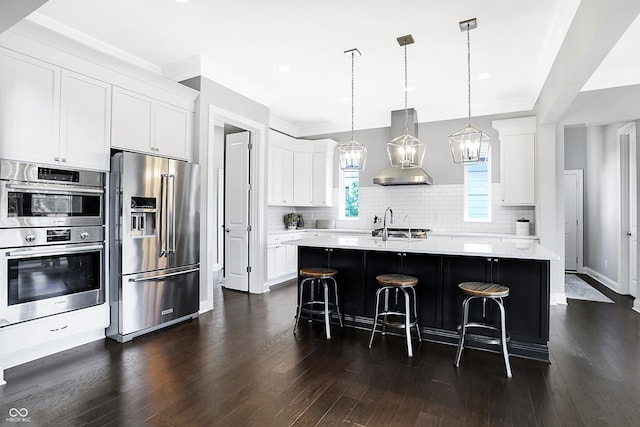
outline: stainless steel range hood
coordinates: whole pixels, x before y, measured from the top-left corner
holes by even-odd
[[[399,168],[390,167],[383,170],[373,178],[373,183],[384,186],[391,185],[430,185],[434,183],[432,177],[420,168],[401,169]],[[404,133],[405,127],[405,110],[391,111],[391,128],[390,137],[394,138]],[[418,125],[417,112],[412,108],[408,110],[408,128],[410,134],[418,138]]]

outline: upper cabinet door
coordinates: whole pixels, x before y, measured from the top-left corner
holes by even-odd
[[[501,172],[502,205],[535,205],[535,135],[531,134],[523,134],[525,135],[500,136]]]
[[[309,206],[313,205],[312,198],[313,160],[312,159],[313,153],[309,152],[293,152],[293,204],[296,206]]]
[[[153,99],[115,87],[113,89],[112,112],[112,127],[111,131],[112,135],[111,146],[124,149],[139,151],[147,153],[154,151],[152,141],[153,121]]]
[[[61,108],[60,149],[60,162],[83,168],[109,171],[110,126],[111,122],[111,85],[67,70],[62,70]]]
[[[60,113],[60,68],[24,55],[0,48],[0,157],[13,160],[55,164],[58,156]]]
[[[192,137],[194,116],[192,112],[161,102],[155,103],[154,150],[159,154],[173,158],[188,159],[189,155],[190,143]]]

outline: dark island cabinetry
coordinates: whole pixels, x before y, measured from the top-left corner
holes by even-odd
[[[510,287],[510,294],[505,300],[508,330],[511,336],[510,351],[513,355],[548,361],[549,317],[549,261],[545,260],[447,255],[398,251],[369,250],[313,247],[299,246],[299,267],[328,267],[337,269],[341,308],[347,326],[366,327],[371,325],[375,310],[376,275],[396,272],[413,275],[419,278],[417,290],[419,323],[427,339],[451,344],[457,341],[457,328],[461,319],[461,307],[463,296],[456,286],[462,281],[492,281]],[[470,316],[482,316],[482,304],[476,303],[470,312]],[[492,304],[487,304],[487,317],[495,319],[497,314]]]

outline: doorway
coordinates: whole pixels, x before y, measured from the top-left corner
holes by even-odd
[[[249,266],[251,271],[243,281],[242,291],[253,293],[263,293],[269,290],[266,278],[266,185],[266,180],[262,178],[266,173],[267,129],[266,125],[239,114],[209,104],[209,120],[207,144],[201,144],[201,149],[206,153],[208,189],[205,201],[207,208],[205,221],[208,245],[200,248],[206,255],[209,265],[221,269],[225,261],[225,234],[224,220],[225,206],[225,145],[224,126],[230,131],[234,126],[238,132],[248,132],[252,147],[251,154],[248,158],[247,172],[248,176],[247,182],[251,184],[247,204],[248,224],[252,231],[248,233],[247,245],[238,245],[244,248],[241,256],[249,262],[242,261],[246,273]],[[220,270],[220,276],[225,276],[225,270]],[[224,287],[229,287],[225,277]],[[210,296],[213,287],[208,287]]]
[[[564,175],[565,211],[565,271],[582,273],[584,264],[583,255],[583,219],[584,215],[583,188],[583,170],[565,170]]]

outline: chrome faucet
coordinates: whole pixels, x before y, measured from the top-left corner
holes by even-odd
[[[393,212],[391,208],[387,207],[384,213],[383,219],[383,223],[382,240],[387,242],[388,238],[388,230],[386,221],[387,217],[387,212],[391,213],[390,214],[390,223],[393,224]]]
[[[409,244],[411,241],[411,234],[412,236],[411,229],[411,223],[409,215],[408,214],[404,216],[403,222],[408,222],[408,238]]]

